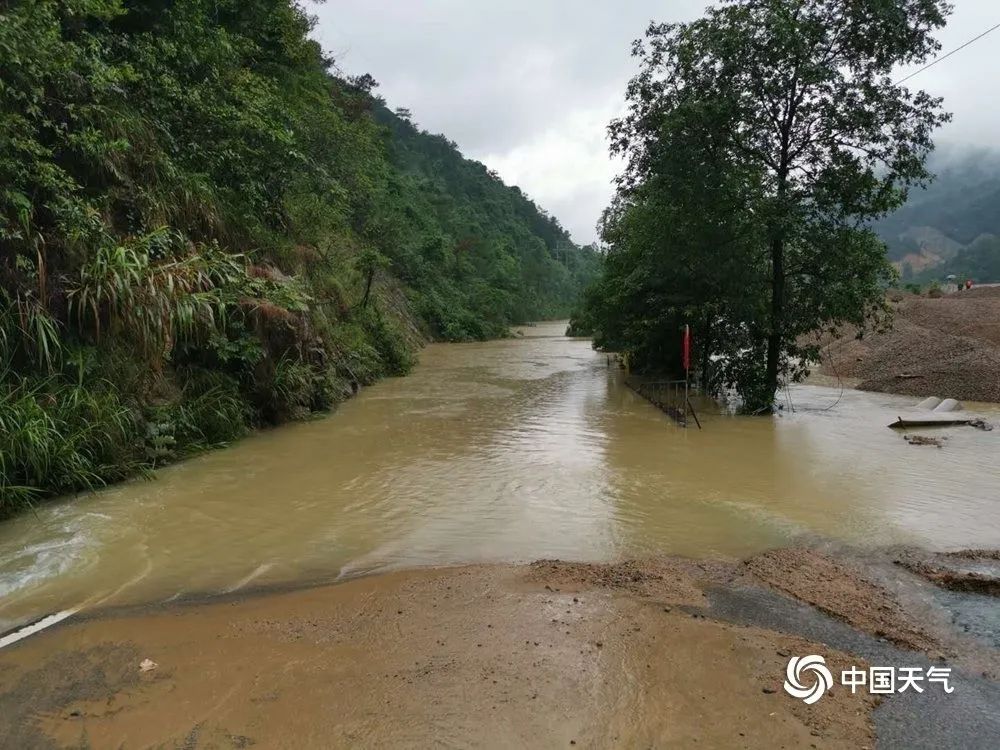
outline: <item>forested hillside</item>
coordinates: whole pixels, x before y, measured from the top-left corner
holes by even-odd
[[[391,255],[394,273],[413,288],[417,311],[439,336],[449,339],[481,338],[502,335],[511,322],[565,317],[579,300],[581,291],[597,273],[598,259],[593,251],[567,247],[570,238],[555,219],[542,211],[517,188],[508,187],[482,164],[462,158],[455,144],[440,136],[420,131],[403,111],[400,116],[379,105],[375,118],[391,132],[389,155],[393,169],[389,184],[393,198],[386,202],[395,213],[389,219],[396,241],[385,251]]]
[[[988,151],[951,148],[937,151],[929,161],[929,170],[937,176],[925,189],[914,189],[905,204],[897,211],[876,223],[876,229],[889,248],[889,257],[900,269],[904,281],[938,278],[951,273],[973,273],[981,281],[1000,281],[1000,254],[993,255],[991,237],[1000,236],[1000,154]]]
[[[46,495],[93,487],[238,437],[250,428],[324,411],[362,384],[409,369],[418,342],[427,337],[460,340],[503,335],[511,323],[568,313],[596,264],[591,252],[568,247],[568,235],[525,196],[461,155],[446,139],[421,132],[376,99],[370,77],[344,79],[310,36],[309,16],[289,0],[0,0],[0,470],[0,516]]]
[[[961,249],[950,259],[939,265],[930,267],[918,274],[913,274],[909,281],[923,284],[941,282],[953,274],[961,284],[970,279],[976,283],[993,283],[1000,282],[1000,236],[990,234],[981,236],[967,246]]]

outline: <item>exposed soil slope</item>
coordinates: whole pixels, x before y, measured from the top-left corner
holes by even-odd
[[[829,343],[823,349],[822,373],[856,380],[860,389],[920,396],[950,397],[965,401],[1000,402],[1000,287],[981,287],[936,298],[909,295],[897,297],[893,329],[887,333],[867,335],[858,340],[852,331]]]

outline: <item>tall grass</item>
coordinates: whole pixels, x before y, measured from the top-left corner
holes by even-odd
[[[107,244],[99,247],[67,287],[70,315],[80,327],[99,339],[103,333],[130,336],[149,351],[162,351],[169,348],[173,338],[190,337],[201,331],[218,328],[225,307],[221,292],[246,278],[246,264],[241,256],[224,253],[208,246],[199,247],[195,253],[187,251],[179,234],[166,229],[160,229],[126,244]],[[153,260],[165,256],[166,260]]]
[[[184,381],[181,400],[170,408],[169,417],[173,422],[179,450],[185,453],[191,453],[226,445],[246,434],[253,421],[252,408],[240,392],[238,383],[232,378],[218,371],[194,370],[181,373]]]
[[[28,359],[36,366],[50,371],[58,363],[61,353],[60,326],[33,293],[20,291],[13,294],[0,288],[0,362],[9,363],[22,358]]]
[[[113,390],[71,384],[54,377],[38,379],[15,378],[0,386],[0,516],[8,515],[46,495],[93,489],[136,472],[142,466],[134,451],[139,441],[136,415]]]

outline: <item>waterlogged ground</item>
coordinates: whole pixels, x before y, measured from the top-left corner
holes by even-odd
[[[585,341],[564,338],[564,323],[525,328],[523,338],[477,344],[429,346],[414,374],[367,389],[328,418],[259,434],[234,446],[158,472],[155,482],[138,481],[45,507],[0,526],[0,630],[42,614],[69,608],[163,601],[199,593],[234,591],[246,585],[331,577],[413,566],[555,558],[598,561],[669,553],[703,558],[745,556],[779,546],[825,538],[871,547],[900,543],[940,550],[1000,546],[1000,430],[989,433],[967,428],[939,430],[944,447],[912,446],[885,425],[912,408],[915,399],[813,386],[792,388],[783,415],[773,419],[735,417],[702,409],[703,430],[681,429],[622,384],[622,375]],[[1000,423],[995,406],[969,408]]]
[[[351,579],[336,585],[280,587],[162,605],[145,605],[86,613],[0,651],[0,748],[258,747],[534,747],[629,748],[641,747],[828,748],[995,748],[1000,731],[1000,689],[997,654],[945,627],[922,605],[907,613],[896,597],[867,577],[899,570],[884,560],[858,566],[803,549],[775,550],[741,562],[662,558],[606,565],[541,561],[526,566],[485,565],[403,571]],[[951,693],[936,685],[878,696],[803,672],[794,679],[820,699],[809,705],[783,690],[790,656],[821,655],[833,675],[874,666],[947,667]]]
[[[522,568],[501,565],[410,571],[358,579],[339,585],[169,607],[107,613],[49,630],[0,653],[0,748],[181,747],[185,748],[528,747],[809,747],[854,749],[873,745],[872,696],[840,691],[812,709],[780,692],[786,654],[816,648],[800,639],[753,627],[734,626],[702,616],[707,600],[681,563],[649,568],[543,564]],[[848,666],[852,657],[826,648],[832,667]]]

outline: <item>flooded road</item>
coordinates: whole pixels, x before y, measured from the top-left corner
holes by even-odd
[[[915,399],[849,391],[815,386],[794,387],[783,415],[770,419],[701,413],[704,430],[681,429],[622,384],[622,375],[585,341],[564,338],[562,322],[524,329],[524,338],[484,343],[429,346],[412,376],[378,383],[327,418],[258,434],[236,445],[160,471],[153,482],[136,481],[69,501],[55,502],[0,526],[0,630],[45,613],[68,608],[165,600],[194,593],[232,591],[249,584],[317,578],[412,566],[484,561],[520,561],[546,557],[599,561],[661,553],[704,557],[741,556],[808,538],[830,538],[860,545],[913,544],[936,549],[1000,546],[1000,430],[945,429],[944,448],[909,445],[886,425],[913,405]],[[999,422],[997,407],[973,409]]]

